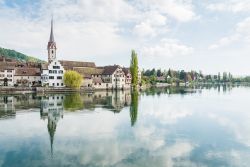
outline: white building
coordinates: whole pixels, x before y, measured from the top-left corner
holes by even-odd
[[[14,84],[14,76],[15,72],[14,68],[8,67],[0,67],[0,86],[13,86]]]
[[[42,67],[41,78],[42,86],[57,87],[64,87],[63,78],[64,72],[65,72],[64,68],[58,60],[57,61],[56,54],[56,43],[54,39],[53,30],[53,20],[51,20],[51,29],[50,38],[47,46],[48,54],[48,64],[43,64]]]

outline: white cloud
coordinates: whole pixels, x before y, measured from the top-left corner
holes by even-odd
[[[141,37],[154,37],[160,34],[162,34],[168,31],[167,22],[167,17],[163,15],[156,11],[150,11],[141,15],[141,18],[139,19],[141,22],[135,25],[135,26],[133,30],[134,34],[135,34]]]
[[[238,12],[248,12],[250,9],[250,1],[248,0],[229,0],[229,1],[218,3],[212,3],[207,6],[207,8],[213,11],[225,11],[237,13]]]
[[[142,56],[157,57],[171,57],[188,55],[192,54],[194,50],[192,47],[187,46],[183,44],[182,44],[176,40],[170,39],[163,39],[159,45],[151,46],[142,48],[141,53]]]
[[[154,36],[156,35],[156,31],[155,30],[150,24],[143,22],[135,26],[133,32],[137,35],[141,37],[150,36]]]
[[[237,24],[236,29],[237,32],[243,34],[250,35],[250,17],[247,18]]]
[[[143,4],[148,8],[157,10],[172,17],[181,22],[185,22],[193,20],[198,18],[198,17],[194,11],[194,7],[191,0],[177,0],[179,1],[173,0],[156,0],[158,1],[152,0],[143,0],[139,2]]]
[[[213,44],[209,46],[209,49],[216,49],[227,46],[239,41],[245,41],[249,42],[250,40],[250,17],[248,17],[236,24],[236,25],[232,34],[228,36],[224,37],[223,37]]]
[[[210,45],[209,49],[218,49],[218,48],[226,46],[231,44],[236,41],[240,38],[240,35],[238,34],[236,34],[228,37],[224,37],[222,38],[214,44]]]

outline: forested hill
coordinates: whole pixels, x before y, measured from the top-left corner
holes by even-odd
[[[25,55],[26,54],[23,54],[14,50],[7,49],[3,48],[0,47],[0,56],[3,56],[7,58],[14,59],[18,61],[25,62],[43,62],[43,61],[34,57]]]

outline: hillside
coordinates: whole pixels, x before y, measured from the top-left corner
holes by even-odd
[[[44,62],[44,61],[31,56],[26,55],[22,53],[18,52],[17,51],[3,48],[0,47],[0,56],[3,56],[7,58],[14,59],[18,61],[25,62]]]

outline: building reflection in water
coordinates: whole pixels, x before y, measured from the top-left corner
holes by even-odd
[[[138,92],[122,91],[117,91],[109,92],[105,91],[101,91],[90,94],[82,94],[78,93],[70,94],[54,94],[43,96],[31,94],[10,96],[0,96],[0,119],[4,119],[15,118],[17,111],[25,112],[29,110],[34,111],[40,110],[40,116],[42,120],[47,120],[47,126],[50,142],[51,156],[53,156],[53,145],[56,133],[57,124],[63,117],[65,112],[70,112],[81,111],[86,112],[95,110],[95,108],[103,108],[110,111],[114,113],[120,113],[124,108],[128,108],[131,121],[131,126],[134,126],[137,120],[138,108]]]
[[[14,101],[14,97],[8,96],[0,96],[0,119],[6,119],[15,118],[16,115]]]
[[[41,104],[40,113],[42,119],[48,119],[48,122],[47,127],[50,139],[50,145],[51,153],[51,157],[53,157],[53,146],[56,129],[58,121],[63,118],[63,111],[64,113],[63,103],[65,96],[63,95],[51,95],[49,96],[43,96],[41,100]]]
[[[48,120],[47,126],[50,139],[51,153],[52,158],[53,156],[53,145],[58,121],[63,118],[64,112],[70,112],[87,110],[91,111],[97,108],[105,108],[115,113],[120,113],[124,107],[128,107],[131,105],[135,105],[131,109],[130,113],[131,121],[131,126],[135,125],[137,119],[138,101],[138,92],[134,93],[131,95],[130,91],[122,91],[108,92],[102,91],[104,92],[96,92],[92,94],[82,94],[78,93],[70,94],[60,94],[54,95],[42,96],[41,99],[40,115],[42,120]]]

